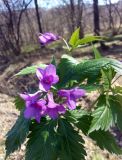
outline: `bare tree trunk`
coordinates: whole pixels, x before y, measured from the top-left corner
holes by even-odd
[[[74,19],[75,11],[74,0],[70,0],[70,9],[71,7],[70,11],[71,25],[71,31],[73,32],[75,29],[75,24]]]
[[[98,0],[93,0],[93,5],[94,19],[94,31],[95,35],[100,36],[100,26],[99,15],[99,11]],[[104,42],[100,42],[101,48],[104,50],[108,49],[108,46],[105,45]]]
[[[108,15],[109,21],[108,19],[109,24],[108,25],[108,29],[111,29],[112,33],[112,35],[116,35],[119,31],[121,27],[122,20],[120,12],[118,9],[118,7],[117,3],[115,4],[113,4],[111,0],[106,0],[106,6],[108,10]],[[115,20],[118,19],[121,21],[119,23]],[[116,15],[115,17],[113,16]]]
[[[40,18],[39,9],[38,4],[38,0],[34,0],[35,4],[36,13],[37,19],[38,24],[39,32],[42,33],[42,28]]]
[[[94,31],[95,35],[98,35],[99,37],[100,33],[100,29],[99,18],[99,13],[98,0],[93,0],[93,5],[94,19]]]
[[[16,44],[19,52],[20,51],[21,52],[20,42],[21,32],[20,34],[20,29],[21,21],[23,13],[27,10],[28,5],[30,4],[32,0],[31,0],[27,3],[26,4],[24,0],[23,2],[23,6],[22,10],[21,10],[18,18],[17,27],[17,33]]]
[[[84,3],[83,5],[83,0],[78,0],[78,8],[77,6],[78,14],[77,23],[77,27],[81,28],[80,29],[80,38],[83,38],[84,36],[83,27],[83,23],[82,25],[83,21],[82,20],[83,16],[82,18],[83,11],[83,7]]]
[[[106,6],[108,10],[108,19],[109,17],[108,22],[109,22],[108,26],[109,24],[108,29],[113,29],[114,27],[112,13],[112,5],[111,0],[107,1],[109,0],[106,0]],[[108,2],[110,3],[107,3]]]
[[[112,10],[112,5],[111,0],[109,0],[109,7],[108,5],[109,11],[109,29],[112,29],[113,23]]]
[[[6,30],[5,35],[6,33],[6,41],[8,42],[9,50],[17,56],[20,55],[21,51],[21,47],[20,42],[21,34],[20,29],[22,17],[23,13],[27,10],[28,5],[30,4],[32,0],[30,0],[27,2],[26,0],[16,1],[16,4],[14,0],[13,1],[11,0],[12,1],[7,0],[3,0],[3,4],[6,8],[6,10],[3,10],[3,15],[4,17],[6,22],[5,26]]]

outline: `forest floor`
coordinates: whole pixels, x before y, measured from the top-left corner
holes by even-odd
[[[13,102],[14,100],[14,96],[21,92],[27,91],[30,86],[32,87],[34,86],[35,88],[35,82],[33,79],[36,77],[32,76],[14,77],[14,76],[18,71],[26,66],[29,66],[41,63],[49,63],[51,58],[54,53],[56,55],[55,56],[58,60],[61,56],[63,52],[59,50],[43,49],[42,50],[38,50],[37,53],[32,53],[24,55],[24,54],[16,58],[11,58],[10,56],[8,60],[4,59],[4,57],[0,59],[1,62],[0,67],[0,160],[4,160],[5,152],[5,148],[4,144],[5,140],[5,136],[7,132],[12,126],[16,120],[18,116],[19,112],[16,110]],[[118,156],[111,154],[110,154],[106,151],[101,151],[90,139],[86,138],[85,138],[87,153],[89,153],[89,156],[87,156],[86,160],[122,160],[122,158]],[[105,50],[103,55],[109,57],[114,58],[120,60],[122,60],[122,41],[118,41],[120,42],[114,42],[110,44],[109,43],[109,48],[106,52]],[[92,51],[82,49],[73,53],[73,56],[80,60],[80,59],[85,58],[90,58],[94,57]],[[25,145],[23,145],[21,149],[13,154],[7,159],[9,160],[23,160],[24,155]],[[119,84],[122,85],[122,80],[121,77],[118,81]]]

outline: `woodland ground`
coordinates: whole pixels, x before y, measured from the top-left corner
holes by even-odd
[[[14,101],[14,96],[19,93],[22,92],[26,91],[30,89],[30,86],[33,87],[37,86],[34,78],[36,78],[37,77],[33,76],[13,77],[18,71],[26,66],[29,66],[41,63],[49,63],[53,53],[58,60],[61,57],[62,51],[59,47],[55,50],[45,48],[41,50],[37,49],[35,52],[27,54],[22,54],[21,56],[17,57],[8,57],[8,59],[2,56],[0,58],[0,160],[4,160],[5,151],[4,144],[5,140],[5,136],[7,132],[11,127],[17,118],[17,117],[19,113],[15,108],[13,101]],[[85,137],[87,152],[90,155],[85,159],[88,160],[122,160],[122,158],[118,156],[110,154],[106,151],[101,151],[90,139],[86,138]],[[109,49],[105,50],[103,55],[109,57],[114,58],[120,60],[122,60],[122,41],[113,41],[112,43],[108,43],[109,47]],[[92,58],[93,54],[90,47],[87,47],[87,49],[85,48],[80,49],[73,53],[73,56],[77,58],[77,59],[88,58]],[[25,145],[23,145],[20,151],[15,152],[8,160],[23,160],[24,151],[25,149]],[[88,105],[93,99],[93,98],[92,94],[91,96],[86,98],[83,102],[84,105]],[[120,78],[117,83],[122,86],[122,79]],[[120,135],[120,145],[122,142],[122,135]]]

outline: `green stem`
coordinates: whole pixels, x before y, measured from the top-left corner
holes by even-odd
[[[62,39],[66,45],[68,50],[70,51],[70,48],[66,40],[62,37]]]

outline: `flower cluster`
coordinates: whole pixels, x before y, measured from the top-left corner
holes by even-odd
[[[60,37],[52,33],[48,32],[47,32],[43,34],[40,33],[39,36],[39,42],[42,44],[40,45],[45,45],[51,43],[52,42],[60,39]]]
[[[28,119],[34,118],[39,124],[40,122],[41,117],[43,117],[47,115],[51,118],[54,119],[58,118],[59,115],[64,114],[65,114],[66,110],[68,109],[72,110],[76,108],[76,100],[81,97],[85,95],[85,90],[76,88],[68,90],[63,89],[59,90],[56,94],[56,98],[58,99],[58,103],[54,101],[54,94],[55,93],[51,92],[51,86],[55,84],[59,81],[59,78],[57,74],[56,73],[56,68],[54,65],[50,64],[44,69],[38,68],[36,72],[36,74],[39,80],[39,91],[33,94],[20,94],[21,97],[25,102],[26,107],[24,113],[24,117]],[[60,100],[61,98],[61,102]]]

